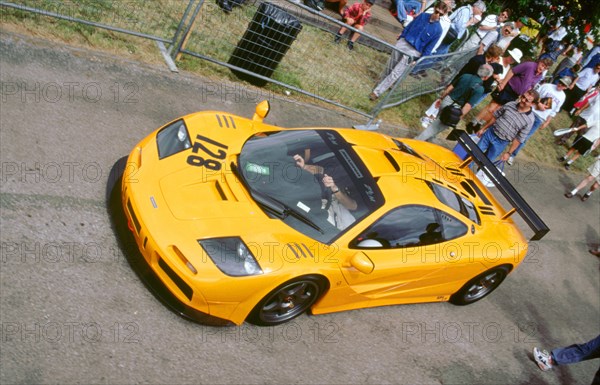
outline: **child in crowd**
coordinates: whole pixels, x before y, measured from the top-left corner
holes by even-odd
[[[363,3],[356,3],[346,9],[343,16],[344,22],[358,30],[362,31],[371,16],[370,10],[375,1],[376,0],[363,0]],[[349,50],[354,50],[354,43],[360,36],[360,34],[356,32],[351,32],[349,42],[348,40],[347,46]],[[339,43],[342,37],[348,30],[348,28],[342,26],[335,36],[334,41],[335,43]]]

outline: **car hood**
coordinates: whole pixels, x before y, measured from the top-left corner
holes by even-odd
[[[197,170],[187,167],[163,177],[159,183],[163,197],[174,217],[181,220],[220,218],[225,219],[251,217],[256,209],[245,197],[241,201],[232,193],[224,173],[215,173],[211,175],[196,172]],[[230,182],[236,183],[234,177],[229,175]]]

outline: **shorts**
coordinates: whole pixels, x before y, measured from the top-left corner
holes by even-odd
[[[574,148],[579,154],[584,155],[586,154],[588,150],[590,150],[593,144],[593,143],[586,138],[582,136],[575,140],[576,141],[572,144],[572,148]]]
[[[600,183],[600,158],[598,159],[597,159],[595,163],[591,165],[588,169],[588,171],[596,180],[596,182]]]
[[[518,100],[516,99],[520,96],[507,84],[502,91],[496,91],[492,92],[492,99],[497,103],[501,105],[503,105],[511,101]]]

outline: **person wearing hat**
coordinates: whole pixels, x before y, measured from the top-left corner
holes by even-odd
[[[343,17],[345,23],[361,31],[363,30],[371,15],[370,9],[375,2],[375,0],[363,0],[363,3],[356,3],[345,10]],[[348,40],[347,46],[349,50],[354,50],[354,42],[356,42],[360,36],[360,34],[356,32],[351,32],[349,42]],[[348,28],[342,26],[333,39],[335,43],[339,43],[342,37],[348,30]]]
[[[530,138],[538,129],[547,127],[551,121],[558,113],[565,100],[566,96],[564,91],[571,86],[573,80],[569,77],[564,77],[559,80],[558,84],[547,83],[540,86],[538,89],[540,96],[540,101],[533,106],[534,122],[527,136],[512,153],[506,162],[510,165],[513,165],[514,159]]]
[[[517,48],[514,48],[506,51],[505,55],[501,58],[500,63],[503,68],[503,72],[500,79],[503,79],[507,75],[513,64],[520,64],[523,54],[521,50]]]

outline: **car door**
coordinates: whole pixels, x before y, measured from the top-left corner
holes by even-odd
[[[456,239],[467,234],[468,227],[458,219],[438,209],[422,205],[405,205],[397,208],[387,213],[366,229],[353,241],[351,246],[356,252],[355,257],[360,260],[372,263],[372,271],[360,271],[355,263],[341,264],[342,272],[347,282],[355,292],[371,299],[378,299],[407,297],[411,298],[428,297],[444,292],[444,284],[453,278],[445,276],[444,271],[450,259],[456,257],[457,247]]]

